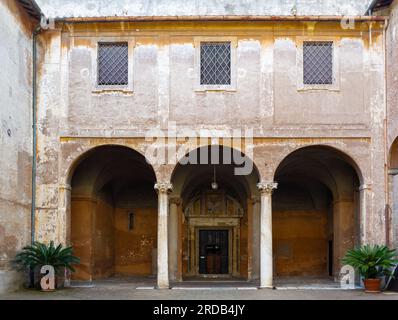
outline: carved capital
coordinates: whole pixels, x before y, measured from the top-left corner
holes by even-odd
[[[258,184],[257,185],[257,186],[261,194],[264,194],[271,195],[276,188],[277,190],[278,184],[278,183],[273,182],[267,183],[269,182],[262,182]]]
[[[59,189],[62,190],[64,190],[71,191],[72,189],[71,185],[67,184],[61,184],[60,186],[59,184]]]
[[[259,196],[253,196],[251,200],[253,205],[260,203],[261,203],[261,197]]]
[[[155,184],[155,190],[159,191],[157,192],[160,193],[168,193],[172,192],[173,188],[173,185],[169,182],[160,182]]]
[[[172,204],[176,204],[174,205],[180,206],[182,202],[182,199],[178,197],[173,197],[169,199],[169,203]]]

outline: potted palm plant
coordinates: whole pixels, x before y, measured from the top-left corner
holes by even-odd
[[[65,279],[65,271],[74,272],[73,264],[80,264],[80,259],[74,256],[72,247],[63,247],[62,244],[55,246],[52,240],[49,245],[43,244],[45,243],[36,242],[29,246],[24,247],[21,252],[17,254],[14,262],[20,270],[25,270],[29,272],[31,276],[30,279],[30,287],[40,288],[40,283],[42,276],[40,272],[43,266],[52,266],[55,271],[55,284],[56,288],[62,287]]]
[[[384,276],[392,276],[393,269],[398,262],[396,258],[397,254],[395,249],[390,249],[383,245],[365,245],[348,251],[343,259],[343,263],[351,266],[359,272],[363,280],[366,292],[372,293],[376,293],[380,292],[381,282],[381,278]]]

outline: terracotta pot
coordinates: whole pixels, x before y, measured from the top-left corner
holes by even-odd
[[[382,291],[380,290],[381,284],[381,279],[365,279],[364,282],[365,288],[365,292],[370,293],[379,293]]]

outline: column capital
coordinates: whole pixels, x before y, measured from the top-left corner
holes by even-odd
[[[158,182],[160,183],[156,183],[154,188],[160,193],[168,193],[172,192],[173,188],[173,185],[169,182]]]
[[[182,199],[179,197],[173,197],[169,199],[169,203],[172,204],[176,204],[174,205],[180,206],[182,202]]]
[[[359,187],[359,191],[368,190],[372,189],[371,188],[371,184],[364,184]]]
[[[72,186],[68,184],[60,184],[59,187],[60,188],[58,189],[65,190],[71,191],[72,190]]]
[[[259,196],[253,196],[251,199],[251,201],[253,205],[257,203],[261,203],[261,197]]]
[[[273,182],[261,182],[257,184],[257,188],[258,188],[261,194],[267,194],[271,195],[276,188],[277,190],[278,184],[279,183]]]

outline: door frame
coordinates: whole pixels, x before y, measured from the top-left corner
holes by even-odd
[[[196,275],[203,277],[211,278],[218,277],[229,277],[233,276],[233,248],[232,249],[233,243],[233,239],[232,234],[234,228],[228,227],[196,227],[195,230],[196,259],[195,257],[196,263]],[[201,274],[200,271],[200,231],[228,231],[228,274]]]
[[[214,278],[214,275],[200,275],[199,270],[199,254],[197,253],[199,250],[199,230],[230,230],[229,235],[229,265],[228,267],[229,275],[216,275],[215,277],[223,278],[224,277],[240,277],[240,217],[230,217],[226,218],[222,217],[211,218],[203,217],[190,217],[186,219],[187,236],[188,242],[188,257],[189,265],[188,272],[183,276],[189,276],[209,278]]]

